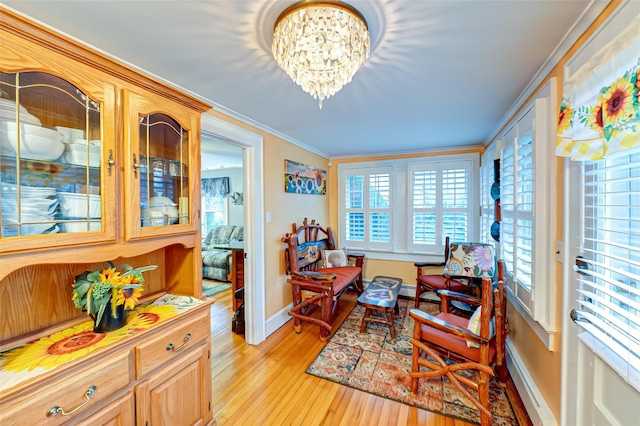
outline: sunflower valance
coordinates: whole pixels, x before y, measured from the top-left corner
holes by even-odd
[[[569,78],[565,80],[558,122],[558,134],[556,142],[556,156],[570,157],[574,161],[598,160],[616,152],[640,146],[640,54],[640,38],[636,31],[630,33],[628,28],[621,35],[603,48]]]

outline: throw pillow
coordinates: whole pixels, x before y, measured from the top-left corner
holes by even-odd
[[[480,305],[476,310],[471,317],[467,326],[468,330],[477,335],[481,334],[480,333],[480,328],[481,312],[482,308]],[[489,341],[494,337],[496,333],[495,328],[495,318],[491,318],[490,324]],[[480,346],[475,342],[467,341],[467,346],[470,348],[477,348]]]
[[[324,262],[324,268],[332,268],[348,266],[348,262],[346,252],[344,249],[337,249],[335,250],[323,250],[322,255]]]
[[[451,243],[450,246],[449,256],[444,269],[443,274],[453,276],[479,278],[493,278],[495,271],[495,256],[493,246],[487,244],[469,243]]]

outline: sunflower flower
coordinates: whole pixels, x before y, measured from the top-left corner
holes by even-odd
[[[108,267],[100,271],[88,271],[76,276],[73,286],[72,299],[76,308],[86,310],[90,316],[95,317],[95,323],[99,324],[106,309],[110,303],[112,317],[117,317],[117,307],[123,305],[125,310],[133,310],[142,293],[144,281],[143,272],[156,269],[155,265],[134,269],[128,265],[123,265],[124,272],[118,271],[112,263],[108,261]]]
[[[629,79],[622,77],[616,80],[607,90],[603,95],[602,100],[602,112],[605,123],[614,125],[618,123],[632,119],[635,115],[633,104],[633,96],[634,88]]]

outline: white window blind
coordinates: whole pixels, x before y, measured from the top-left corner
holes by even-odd
[[[371,168],[348,172],[345,177],[344,198],[345,240],[349,247],[382,249],[391,247],[391,168],[386,168]]]
[[[507,287],[529,312],[533,312],[532,281],[534,277],[532,266],[533,262],[534,238],[534,210],[533,202],[535,198],[533,140],[533,110],[531,109],[504,135],[504,144],[501,163],[501,247],[507,275],[506,279]]]
[[[391,214],[390,207],[390,199],[391,193],[390,182],[391,178],[389,173],[377,173],[369,176],[369,235],[370,242],[388,243],[390,240],[390,218]]]
[[[495,201],[491,196],[491,188],[495,180],[494,161],[496,154],[496,147],[495,144],[484,152],[481,158],[481,170],[480,174],[481,178],[481,207],[480,242],[494,244],[495,242],[491,236],[491,227],[495,219]]]
[[[579,301],[582,315],[588,320],[576,322],[601,343],[600,348],[610,361],[612,357],[606,355],[606,349],[614,352],[622,362],[618,362],[617,369],[621,371],[626,380],[640,387],[640,147],[604,160],[585,163],[583,170],[584,187],[583,191],[581,248],[582,258],[576,261],[579,271]],[[600,352],[597,345],[595,351]]]
[[[422,251],[440,252],[444,251],[444,242],[447,235],[453,241],[467,241],[471,240],[470,225],[471,215],[472,161],[457,161],[409,164],[409,172],[412,204],[409,212],[413,231],[410,249]]]

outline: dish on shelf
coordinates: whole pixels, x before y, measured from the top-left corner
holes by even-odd
[[[65,143],[69,143],[78,139],[84,139],[84,130],[80,129],[71,128],[62,126],[55,126],[55,130],[62,136],[62,141]]]
[[[102,225],[100,220],[92,220],[88,222],[86,218],[82,218],[64,217],[58,222],[61,232],[71,233],[74,232],[84,232],[97,231],[101,230],[101,225]]]
[[[85,139],[84,144],[78,143],[64,144],[63,161],[69,164],[94,167],[98,167],[100,164],[100,147],[93,145],[87,145]]]
[[[8,99],[0,98],[0,119],[12,121],[16,121],[16,103],[13,101]],[[33,115],[29,113],[27,109],[20,104],[19,110],[21,122],[37,126],[41,126],[41,123],[39,119]]]
[[[65,145],[61,142],[62,136],[53,130],[42,127],[21,123],[20,126],[20,155],[24,158],[45,161],[53,161],[60,157],[64,150]],[[0,121],[0,151],[6,155],[16,155],[18,139],[17,132],[18,127],[16,123],[12,121]]]
[[[17,221],[10,220],[4,221],[3,219],[2,234],[4,236],[18,236],[18,226],[20,226],[21,231],[21,235],[28,235],[51,234],[58,233],[60,229],[55,222],[40,223],[32,224],[26,224],[18,225]]]
[[[86,217],[99,219],[101,216],[101,196],[92,194],[71,193],[65,192],[57,192],[60,203],[60,211],[62,216],[67,217],[88,218]]]

